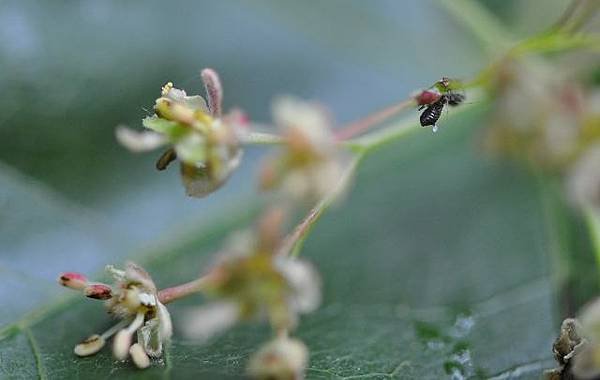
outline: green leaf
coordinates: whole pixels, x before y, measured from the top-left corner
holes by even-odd
[[[541,369],[552,365],[551,346],[558,320],[554,317],[555,301],[549,253],[551,242],[546,226],[537,183],[525,173],[507,164],[482,159],[472,140],[475,130],[464,126],[478,124],[479,117],[470,111],[452,123],[442,120],[442,128],[436,135],[425,129],[369,153],[358,172],[355,186],[343,204],[326,212],[306,242],[302,254],[314,262],[323,274],[325,303],[316,313],[303,318],[296,335],[307,343],[311,351],[309,379],[369,379],[401,378],[442,379],[455,372],[466,377],[539,378]],[[135,371],[130,363],[115,363],[107,348],[94,357],[78,359],[71,350],[82,339],[111,325],[100,304],[75,297],[37,313],[35,318],[20,319],[5,330],[0,345],[0,375],[5,376],[61,378],[103,378],[125,376],[129,378],[240,378],[248,355],[271,336],[266,326],[243,325],[203,346],[176,335],[163,361],[144,371]],[[196,276],[230,232],[251,222],[256,207],[250,207],[208,229],[184,231],[137,260],[149,270],[159,286],[166,287]],[[184,308],[203,302],[198,296],[170,306],[175,323]]]

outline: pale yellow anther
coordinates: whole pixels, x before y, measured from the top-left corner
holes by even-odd
[[[81,357],[93,355],[100,351],[105,344],[105,339],[101,336],[95,334],[86,339],[81,343],[75,346],[74,351],[75,354]]]
[[[172,82],[168,82],[162,87],[161,92],[162,96],[166,96],[170,92],[173,87],[173,83]]]

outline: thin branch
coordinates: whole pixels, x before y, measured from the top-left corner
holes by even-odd
[[[333,190],[324,198],[315,205],[308,213],[305,217],[296,227],[284,240],[277,253],[279,255],[289,255],[293,257],[297,256],[309,232],[323,213],[346,189],[359,163],[364,156],[360,154],[355,157],[342,176]]]
[[[164,304],[186,297],[192,294],[200,292],[205,287],[209,280],[209,276],[205,276],[195,280],[176,286],[164,289],[159,291],[158,294],[159,301]]]
[[[585,219],[594,251],[594,255],[596,259],[596,263],[598,267],[598,272],[600,272],[600,212],[591,208],[584,210],[585,214]]]
[[[335,132],[335,136],[338,141],[343,141],[359,135],[365,132],[375,126],[396,115],[407,108],[416,106],[415,101],[411,98],[383,109],[371,114],[340,129]]]

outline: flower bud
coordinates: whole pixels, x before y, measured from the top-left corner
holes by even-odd
[[[129,353],[134,364],[140,369],[144,369],[150,366],[150,360],[148,356],[140,344],[136,343],[129,348]]]
[[[84,295],[89,298],[104,300],[110,299],[112,296],[112,290],[110,286],[103,284],[89,284],[84,289]]]
[[[113,346],[113,353],[114,357],[118,360],[122,360],[126,359],[131,345],[131,341],[132,335],[126,330],[120,330],[116,335],[114,339]]]
[[[93,355],[97,353],[101,349],[102,349],[105,344],[105,339],[97,334],[94,334],[79,344],[75,346],[74,351],[75,354],[81,357]]]
[[[308,362],[308,351],[305,345],[299,340],[282,337],[269,342],[251,357],[248,367],[248,372],[250,376],[259,379],[291,379],[295,380],[304,378],[304,372]]]
[[[66,272],[61,274],[58,281],[62,285],[70,288],[76,290],[81,290],[85,288],[87,284],[88,280],[84,275],[74,272]]]

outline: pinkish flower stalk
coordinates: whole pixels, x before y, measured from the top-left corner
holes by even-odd
[[[158,292],[158,299],[162,304],[166,304],[188,296],[192,294],[200,292],[206,285],[210,280],[210,276],[205,276],[195,280],[176,286],[164,289]]]
[[[402,111],[410,107],[414,107],[416,103],[415,99],[411,98],[390,106],[371,114],[364,118],[349,124],[335,132],[335,136],[338,141],[344,141],[356,136],[360,135],[390,118],[396,115]]]

